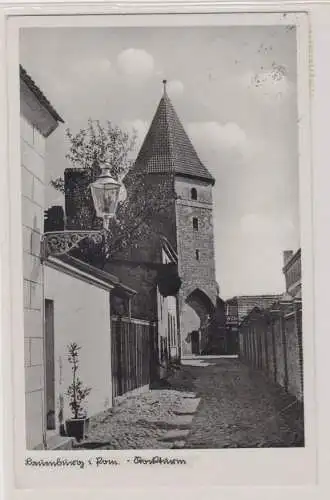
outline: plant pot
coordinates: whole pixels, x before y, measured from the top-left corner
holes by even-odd
[[[89,419],[85,418],[79,418],[77,419],[70,419],[66,420],[66,430],[67,436],[72,437],[73,437],[79,442],[87,436],[87,432],[89,427]]]
[[[66,433],[65,425],[62,423],[60,423],[59,432],[60,436],[64,436],[68,435]]]

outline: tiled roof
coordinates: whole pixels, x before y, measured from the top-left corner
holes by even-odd
[[[54,119],[59,122],[64,123],[63,119],[59,115],[49,101],[36,84],[28,74],[24,68],[20,64],[20,78],[37,98],[39,101]]]
[[[201,179],[214,184],[214,179],[200,160],[190,140],[183,127],[171,102],[165,90],[163,96],[160,101],[150,127],[135,163],[135,168],[143,169],[147,173],[172,173],[196,179]]]

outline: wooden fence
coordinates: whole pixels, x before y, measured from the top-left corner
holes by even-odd
[[[112,317],[111,322],[111,329],[112,349],[111,353],[112,363],[112,375],[113,397],[120,396],[130,391],[150,384],[152,373],[153,349],[153,341],[155,333],[155,325],[147,321],[126,318]]]
[[[302,334],[302,310],[301,301],[290,304],[276,303],[270,309],[262,310],[255,308],[244,320],[240,326],[239,332],[240,348],[240,357],[252,366],[265,372],[273,382],[280,385],[289,393],[293,395],[299,400],[303,400],[303,357]]]

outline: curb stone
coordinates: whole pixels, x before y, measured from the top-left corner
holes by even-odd
[[[180,449],[184,448],[186,439],[190,431],[192,422],[200,401],[200,397],[198,399],[194,393],[189,393],[187,397],[185,396],[182,403],[180,408],[174,412],[175,414],[170,421],[171,428],[166,433],[160,440],[164,442],[173,442],[172,449],[175,448]]]
[[[195,393],[191,392],[190,393],[188,392],[184,394],[183,397],[185,399],[196,399],[197,397],[197,395]]]

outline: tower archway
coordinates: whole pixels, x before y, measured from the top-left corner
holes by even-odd
[[[186,297],[184,305],[183,323],[186,334],[187,334],[185,340],[186,345],[184,350],[188,354],[202,354],[205,350],[207,346],[211,323],[215,312],[215,308],[211,300],[203,290],[196,288]]]

